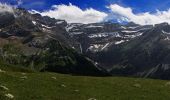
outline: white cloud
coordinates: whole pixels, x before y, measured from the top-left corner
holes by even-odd
[[[22,0],[17,0],[17,6],[18,6],[23,4]]]
[[[61,4],[63,5],[53,5],[51,10],[48,10],[43,12],[39,12],[41,15],[45,16],[49,16],[53,18],[66,20],[69,23],[86,23],[84,24],[90,23],[94,23],[104,21],[104,20],[107,16],[107,14],[103,12],[98,11],[92,8],[87,9],[83,10],[76,6],[71,4],[67,5]],[[34,12],[38,12],[37,11],[34,10]]]
[[[134,14],[136,13],[133,13],[132,9],[128,7],[128,8],[123,7],[116,4],[113,4],[108,7],[111,10],[112,16],[109,16],[110,19],[110,17],[116,18],[117,21],[121,22],[123,21],[128,22],[132,22],[143,25],[152,24],[156,24],[166,22],[170,23],[170,9],[166,11],[159,11],[159,10],[155,13],[149,13],[149,12]],[[114,14],[114,17],[113,16]]]
[[[13,12],[13,7],[9,5],[0,3],[0,13],[7,12],[13,13],[14,11]]]
[[[85,24],[89,23],[93,23],[100,22],[108,20],[116,20],[121,23],[122,22],[133,22],[137,24],[143,25],[156,24],[160,23],[167,22],[170,24],[170,9],[169,9],[165,11],[161,11],[157,10],[156,13],[145,12],[143,13],[134,13],[132,8],[128,7],[123,7],[116,4],[112,4],[109,6],[108,7],[110,11],[110,13],[107,13],[96,10],[92,8],[90,8],[83,10],[80,8],[76,6],[71,4],[67,5],[61,4],[63,5],[53,5],[51,9],[41,12],[35,11],[37,10],[33,10],[31,11],[35,13],[39,13],[43,16],[48,16],[53,18],[66,20],[69,23],[85,23]]]

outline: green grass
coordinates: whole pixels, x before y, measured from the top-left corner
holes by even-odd
[[[97,100],[170,100],[170,83],[167,81],[158,80],[146,79],[135,78],[115,77],[95,77],[75,76],[67,75],[52,73],[37,73],[33,72],[25,73],[19,72],[15,70],[15,72],[10,71],[4,72],[0,72],[0,86],[4,86],[8,88],[10,90],[5,90],[1,88],[0,89],[0,100],[11,100],[6,97],[4,95],[8,93],[12,94],[14,97],[12,100],[90,100],[90,98],[95,98]],[[26,77],[27,78],[22,78],[22,77]]]

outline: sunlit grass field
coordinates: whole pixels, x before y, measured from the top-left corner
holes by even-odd
[[[116,77],[95,77],[77,76],[67,75],[52,73],[47,73],[33,72],[29,70],[21,68],[15,67],[16,66],[10,67],[6,65],[0,66],[0,100],[170,100],[170,81],[157,80],[147,79],[136,78]]]

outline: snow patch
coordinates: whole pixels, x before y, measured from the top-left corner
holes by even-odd
[[[115,34],[115,37],[123,37],[117,32],[113,34]]]
[[[63,21],[60,21],[56,22],[56,24],[61,24],[65,22]]]
[[[94,51],[94,52],[98,52],[100,49],[101,47],[102,49],[103,45],[98,44],[94,44],[90,46],[87,50]]]
[[[166,32],[163,30],[162,29],[162,33],[165,34],[170,34],[170,33]]]
[[[164,39],[165,41],[168,40],[169,42],[170,38],[169,37],[167,37]]]
[[[115,42],[116,45],[126,42],[124,41],[126,40],[123,40]]]
[[[41,24],[41,26],[46,28],[49,29],[54,27],[56,26],[50,27],[43,24]]]
[[[123,29],[128,29],[126,27],[122,26],[120,27]]]
[[[67,27],[65,28],[68,33],[71,29],[72,29],[76,27],[75,25],[67,25],[69,26],[65,26]]]
[[[110,43],[106,43],[105,46],[100,50],[104,50],[107,46],[108,47]]]
[[[103,28],[103,26],[100,26],[90,25],[86,27],[84,28]]]
[[[36,21],[32,21],[32,22],[35,26],[37,24]]]
[[[71,35],[76,35],[83,34],[83,32],[72,32]]]
[[[120,32],[129,33],[134,33],[138,31],[134,31],[124,30]]]
[[[107,37],[109,35],[106,33],[99,33],[95,34],[91,34],[87,37],[92,38],[96,38]]]
[[[139,27],[140,26],[137,26],[133,27],[127,27],[130,29],[135,29]]]

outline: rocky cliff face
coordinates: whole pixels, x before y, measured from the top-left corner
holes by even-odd
[[[80,44],[82,48],[82,52],[87,55],[92,59],[99,65],[106,69],[113,75],[133,76],[146,77],[166,79],[170,79],[169,64],[170,61],[169,56],[170,30],[170,25],[166,23],[159,24],[152,26],[154,25],[149,25],[143,26],[132,23],[131,23],[124,25],[112,23],[96,23],[94,24],[70,24],[68,28],[67,27],[69,34],[70,32],[70,36],[75,38]]]
[[[82,48],[82,50],[84,53],[89,51],[90,52],[95,52],[107,50],[107,48],[114,44],[114,45],[118,45],[122,43],[130,41],[134,38],[141,36],[144,32],[152,28],[154,26],[143,26],[137,25],[133,23],[130,23],[126,25],[120,25],[120,24],[105,22],[107,23],[103,23],[85,24],[69,24],[66,28],[71,37],[75,38],[81,44]]]

